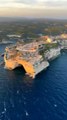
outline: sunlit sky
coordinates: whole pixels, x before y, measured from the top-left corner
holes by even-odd
[[[57,18],[67,18],[67,0],[0,0],[0,16],[15,16],[30,17],[42,17]]]

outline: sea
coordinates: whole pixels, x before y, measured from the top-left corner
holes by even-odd
[[[16,69],[12,71],[4,69],[4,67],[2,64],[0,67],[0,120],[67,120],[67,52],[65,51],[66,52],[62,52],[60,56],[54,60],[50,62],[50,66],[45,70],[44,70],[39,74],[34,78],[36,79],[29,78],[29,76],[26,76],[25,73],[24,69],[20,68],[16,68]],[[8,45],[10,44],[6,45],[1,44],[0,47],[0,54],[3,53],[6,46],[10,46]],[[4,61],[3,60],[3,58],[1,55],[0,57],[0,62]]]

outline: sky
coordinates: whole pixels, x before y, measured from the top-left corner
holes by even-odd
[[[45,18],[43,17],[48,18],[67,18],[67,0],[0,0],[0,16],[8,16],[12,17],[10,16],[14,17],[13,16],[19,17],[23,16],[21,17],[36,17],[43,18],[41,17]]]

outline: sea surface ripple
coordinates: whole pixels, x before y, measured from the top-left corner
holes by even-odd
[[[50,63],[50,65],[47,70],[42,71],[39,75],[37,75],[35,79],[32,80],[32,79],[27,76],[25,76],[24,70],[21,68],[16,69],[12,71],[7,70],[2,67],[4,66],[0,66],[0,120],[67,120],[67,55],[66,51],[65,53],[63,52],[59,57]],[[4,51],[5,45],[0,45],[0,53],[2,53]],[[0,61],[2,61],[3,58],[0,57]]]

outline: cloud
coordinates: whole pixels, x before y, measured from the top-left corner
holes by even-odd
[[[0,0],[0,15],[3,15],[1,14],[6,15],[10,15],[19,16],[17,15],[21,16],[21,15],[25,16],[29,15],[30,16],[34,15],[32,16],[49,16],[47,17],[51,16],[50,17],[54,15],[55,16],[59,16],[57,17],[61,16],[65,16],[63,15],[67,16],[66,14],[67,8],[67,0]]]
[[[59,7],[66,8],[67,6],[67,0],[0,0],[0,7],[5,7],[3,6],[8,7],[6,6],[10,7],[8,6],[13,7],[11,6],[15,7],[19,7],[17,6],[21,7],[25,6],[23,7],[27,7],[34,8],[32,7],[36,8],[36,7],[41,9],[42,8],[58,8],[56,7],[61,8]]]
[[[47,0],[42,3],[43,4],[50,7],[56,7],[54,8],[59,7],[63,6],[61,7],[67,7],[67,1],[65,0],[63,0],[59,1],[61,0],[57,0],[51,1]]]
[[[0,4],[2,4],[14,2],[14,0],[0,0]]]
[[[38,1],[34,0],[15,0],[16,3],[20,3],[29,4],[34,4]]]

